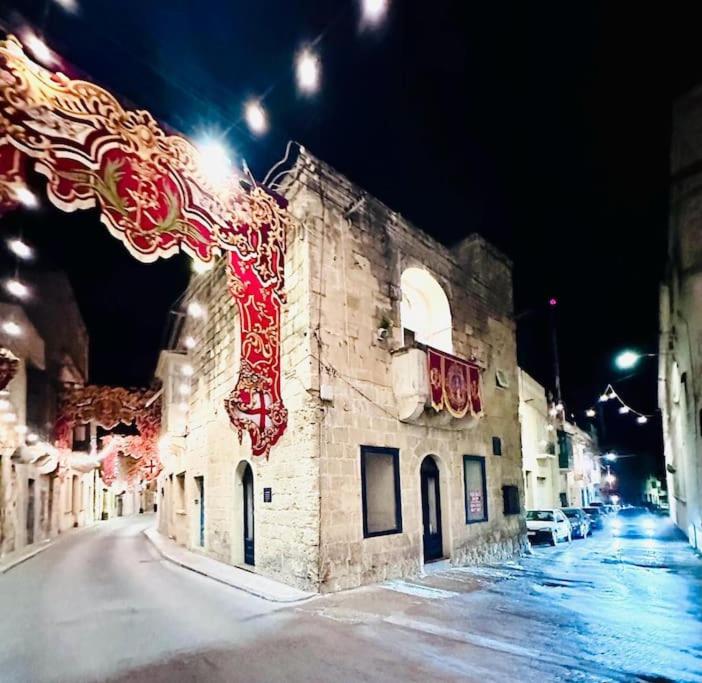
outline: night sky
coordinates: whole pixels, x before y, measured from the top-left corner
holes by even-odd
[[[618,384],[611,357],[624,346],[656,352],[658,290],[665,254],[671,102],[702,78],[698,15],[692,14],[693,3],[657,3],[650,10],[642,3],[490,2],[394,0],[386,23],[377,31],[360,31],[356,3],[307,0],[272,2],[83,0],[81,14],[71,17],[54,6],[45,18],[45,1],[0,3],[5,21],[19,22],[18,11],[35,23],[43,21],[49,45],[95,80],[185,134],[228,130],[228,140],[259,178],[283,154],[286,141],[293,138],[439,240],[449,245],[477,230],[514,259],[516,312],[532,311],[519,324],[520,364],[544,384],[553,385],[545,303],[550,296],[558,297],[558,328],[564,400],[579,419],[610,380],[637,410],[653,413],[656,407],[656,361],[647,361],[636,375]],[[169,310],[186,285],[188,265],[183,257],[148,265],[138,264],[89,212],[68,217],[47,207],[37,214],[18,213],[3,220],[3,232],[23,227],[27,239],[39,247],[39,267],[58,266],[68,271],[91,335],[91,381],[118,384],[147,383],[152,374]],[[634,470],[661,469],[660,419],[641,427],[613,412],[606,417],[606,446],[640,456],[626,461]],[[322,91],[305,100],[295,93],[291,58],[300,45],[322,32]],[[242,102],[273,87],[266,101],[272,131],[261,140],[251,138],[240,121]]]

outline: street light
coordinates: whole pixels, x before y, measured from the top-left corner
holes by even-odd
[[[615,364],[618,369],[623,370],[629,370],[636,366],[641,359],[645,357],[654,357],[658,354],[650,354],[652,353],[642,354],[630,349],[628,349],[619,353],[615,358]]]
[[[612,461],[616,461],[617,457],[616,453],[610,452],[609,452],[604,455],[605,459],[611,462]]]

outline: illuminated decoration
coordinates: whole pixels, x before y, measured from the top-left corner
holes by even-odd
[[[596,416],[596,412],[594,409],[590,408],[585,411],[585,413],[588,418],[593,418]]]
[[[14,296],[21,299],[27,298],[29,295],[29,288],[20,281],[16,279],[11,279],[5,282],[5,287],[8,292]]]
[[[320,64],[318,55],[309,48],[304,48],[297,54],[295,67],[297,84],[299,91],[308,95],[313,94],[319,89],[320,77]]]
[[[247,124],[252,133],[256,135],[263,135],[268,129],[268,121],[266,113],[260,102],[255,100],[252,100],[246,103],[244,113]]]
[[[232,172],[213,181],[211,172],[222,166],[223,153],[210,146],[199,150],[184,138],[164,132],[148,112],[125,110],[111,94],[96,85],[46,70],[30,60],[14,36],[0,43],[0,214],[18,204],[14,188],[25,183],[26,163],[31,162],[36,171],[47,178],[47,198],[64,211],[100,207],[101,219],[112,235],[122,241],[133,256],[146,263],[182,252],[208,263],[222,253],[226,258],[230,291],[237,303],[241,324],[241,368],[237,383],[225,405],[240,440],[245,430],[250,435],[253,455],[267,455],[286,429],[288,415],[280,396],[280,312],[284,297],[284,254],[286,230],[292,221],[282,199],[255,185],[249,190],[243,189]]]
[[[22,336],[22,329],[20,325],[13,321],[7,321],[2,324],[2,331],[8,335],[14,337]]]
[[[59,61],[56,56],[51,50],[43,39],[28,29],[23,32],[23,42],[27,48],[39,62],[48,67],[56,65]]]
[[[0,348],[0,391],[4,391],[16,374],[19,367],[19,358],[12,353],[9,349],[4,348]]]
[[[32,209],[39,207],[39,202],[35,194],[30,191],[26,186],[21,186],[15,189],[15,197],[24,207]]]
[[[195,301],[188,303],[187,311],[188,315],[194,318],[201,318],[205,316],[205,310],[202,305]]]
[[[117,458],[126,457],[139,462],[130,468],[130,478],[127,483],[150,479],[158,475],[160,468],[154,469],[151,465],[158,461],[158,442],[161,424],[161,403],[158,388],[142,389],[91,385],[83,387],[71,387],[62,392],[54,434],[56,445],[64,454],[72,448],[73,429],[77,425],[93,423],[109,431],[120,425],[135,425],[139,433],[135,435],[109,435],[103,439],[104,449],[99,453],[102,463],[102,477],[107,485],[111,485],[118,467]],[[149,463],[148,471],[143,468]]]
[[[26,260],[31,259],[33,255],[32,249],[20,239],[12,239],[8,241],[8,247],[12,253],[19,258]],[[3,179],[0,175],[0,192],[2,191],[3,185]],[[0,208],[2,205],[2,198],[0,195]],[[0,155],[0,167],[2,164],[2,158]]]
[[[440,351],[428,347],[427,357],[432,407],[438,411],[447,410],[452,417],[460,418],[470,414],[478,417],[482,415],[482,399],[480,370],[477,365]]]
[[[601,402],[613,400],[619,403],[618,413],[622,415],[632,414],[632,415],[636,416],[637,423],[644,424],[653,416],[642,413],[634,409],[623,401],[611,384],[608,384],[603,393],[599,399]]]
[[[387,13],[388,9],[389,0],[362,0],[362,18],[365,25],[375,26],[381,22]]]
[[[76,0],[54,0],[59,6],[67,12],[72,13],[76,13],[78,10],[78,4]]]

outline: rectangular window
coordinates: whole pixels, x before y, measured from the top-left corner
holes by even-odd
[[[502,443],[500,437],[492,436],[492,449],[493,455],[500,456],[502,455]]]
[[[466,512],[466,523],[469,524],[479,522],[487,521],[488,517],[486,476],[485,471],[485,458],[481,456],[468,455],[464,455],[465,510]]]
[[[364,538],[402,532],[399,460],[399,450],[394,448],[383,448],[368,446],[361,446],[361,472]]]
[[[559,469],[573,469],[573,453],[572,440],[571,435],[562,430],[558,430],[559,458]]]
[[[504,510],[503,508],[504,515],[516,515],[521,512],[520,508],[519,493],[518,487],[514,485],[505,485],[503,488],[503,496]]]

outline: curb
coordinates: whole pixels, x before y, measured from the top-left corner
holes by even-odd
[[[287,599],[274,598],[266,594],[227,580],[220,577],[214,576],[183,561],[168,553],[153,536],[160,533],[152,528],[147,528],[142,532],[147,539],[162,557],[173,564],[227,586],[252,596],[272,603],[289,605],[305,603],[319,596],[316,594],[306,594],[306,597]]]

